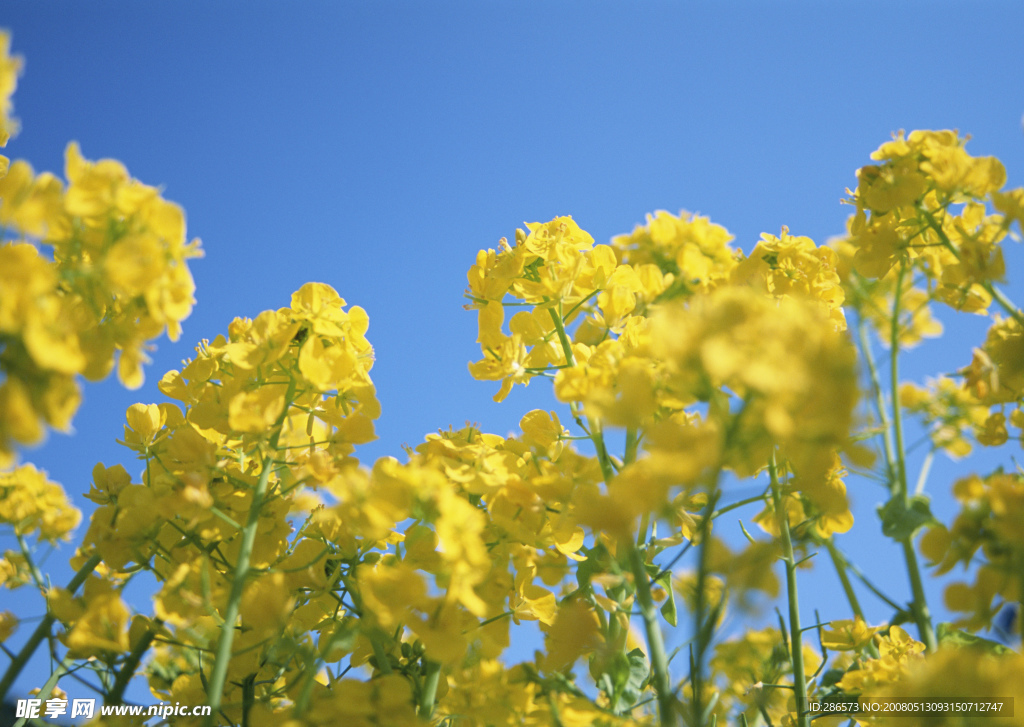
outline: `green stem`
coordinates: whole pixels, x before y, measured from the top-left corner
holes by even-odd
[[[901,407],[898,394],[899,382],[899,319],[902,282],[906,271],[905,264],[901,264],[896,280],[891,323],[890,340],[891,346],[890,355],[890,384],[892,403],[892,427],[894,438],[894,444],[896,475],[896,479],[893,484],[896,489],[893,494],[902,497],[905,503],[908,499],[905,456],[902,427]]]
[[[589,430],[589,435],[595,447],[605,482],[609,483],[614,476],[614,471],[607,450],[599,422],[587,416],[587,423]],[[566,361],[571,366],[575,366],[574,356],[561,314],[561,305],[559,301],[558,312],[553,308],[549,308],[549,313],[556,330]]]
[[[636,460],[639,441],[638,430],[634,427],[630,427],[626,429],[625,448],[623,463],[627,466]]]
[[[926,454],[915,488],[915,495],[920,495],[923,493],[925,484],[934,458],[935,450],[934,448]]]
[[[50,697],[53,689],[57,684],[60,678],[69,671],[70,667],[74,660],[65,656],[40,690],[36,698],[45,701]],[[25,716],[14,723],[13,727],[21,727],[26,724],[28,720]],[[35,719],[32,724],[36,724]]]
[[[883,447],[890,487],[896,480],[896,467],[891,434],[891,430],[879,376],[866,332],[863,318],[858,316],[858,335],[862,355],[867,366],[874,396],[874,404],[883,432]]]
[[[847,569],[851,572],[879,599],[898,612],[903,613],[905,609],[884,593],[868,579],[866,575],[857,567],[855,563],[851,562],[841,550],[834,546],[837,554]]]
[[[123,663],[116,678],[112,689],[103,702],[108,705],[118,705],[122,703],[123,694],[143,657],[156,635],[155,629],[149,629],[144,633]]]
[[[248,675],[243,681],[242,686],[243,699],[242,702],[242,727],[251,727],[250,714],[255,702],[255,673]]]
[[[374,631],[369,636],[377,663],[377,668],[382,674],[387,675],[392,674],[391,662],[387,653],[384,649],[380,639],[380,631]]]
[[[930,611],[927,604],[919,565],[912,541],[909,539],[902,542],[903,549],[912,591],[913,599],[911,606],[922,640],[929,652],[934,652],[937,647],[937,641],[931,621]]]
[[[26,643],[14,658],[0,681],[0,703],[5,698],[10,688],[41,642],[50,635],[50,629],[57,618],[48,612],[42,619]],[[97,553],[91,556],[68,583],[67,590],[73,594],[93,571],[103,558]]]
[[[636,460],[639,441],[637,428],[633,427],[629,427],[626,431],[625,446],[623,461],[623,465],[628,465]],[[650,521],[650,513],[645,512],[642,517],[640,526],[636,540],[637,547],[642,547],[646,542],[648,538],[648,532]]]
[[[905,509],[909,509],[909,495],[906,471],[906,452],[903,439],[901,408],[898,395],[899,375],[898,361],[899,357],[899,319],[902,283],[906,270],[905,262],[901,264],[897,275],[892,314],[891,335],[891,377],[892,415],[897,479],[892,496],[901,498]],[[921,639],[929,652],[934,652],[937,646],[937,642],[933,628],[924,590],[920,569],[911,535],[901,542],[913,598],[911,608]]]
[[[704,510],[701,520],[698,550],[697,576],[695,589],[694,634],[695,651],[691,651],[691,668],[690,679],[693,691],[693,724],[698,727],[703,724],[705,706],[703,702],[704,666],[707,651],[710,645],[716,621],[720,612],[722,600],[707,614],[706,587],[708,568],[708,546],[711,518],[720,495],[717,485],[718,474],[715,474],[711,486],[712,494]]]
[[[1024,315],[1018,307],[1004,294],[1002,290],[996,287],[993,283],[986,281],[983,286],[990,294],[1010,316],[1017,320],[1018,323],[1024,326]]]
[[[844,592],[855,616],[865,621],[864,614],[849,577],[847,571],[846,563],[838,551],[831,537],[824,541],[837,574],[840,580]]]
[[[810,715],[807,708],[805,667],[803,661],[802,642],[796,574],[797,565],[795,561],[787,511],[782,498],[782,493],[778,478],[775,454],[773,453],[769,466],[776,515],[779,519],[786,573],[791,655],[793,670],[795,701],[798,727],[810,727]]]
[[[553,322],[567,363],[570,367],[575,365],[574,355],[572,349],[561,315],[561,303],[559,303],[559,310],[557,311],[553,308],[548,308],[549,314]]]
[[[45,593],[46,587],[45,579],[35,563],[30,550],[27,545],[23,536],[19,533],[17,536],[17,541],[23,557],[24,557],[29,569],[31,577],[39,590]]]
[[[203,723],[204,727],[212,727],[220,710],[227,673],[232,654],[232,648],[243,591],[250,571],[250,560],[268,487],[272,464],[285,419],[288,413],[294,393],[295,385],[293,380],[289,385],[284,407],[275,424],[269,442],[269,450],[263,460],[261,473],[255,490],[245,526],[242,532],[242,539],[233,577],[227,605],[224,614],[224,623],[218,643],[213,671],[208,684],[208,704],[212,708]]]
[[[765,494],[763,493],[758,495],[735,502],[721,508],[712,512],[710,516],[712,520],[731,511],[756,502],[763,502],[765,499]]]
[[[636,543],[628,539],[626,545],[635,583],[636,593],[645,627],[654,685],[658,700],[661,727],[674,726],[676,722],[669,676],[667,655],[647,572],[642,555]],[[600,423],[588,417],[587,423],[606,485],[614,476],[614,471],[606,448]],[[568,365],[575,366],[574,356],[561,313],[561,302],[558,311],[548,308]],[[627,463],[636,453],[636,432],[627,431]],[[637,537],[645,540],[648,520],[645,516],[643,530]]]
[[[422,720],[429,721],[433,713],[435,704],[436,694],[441,672],[441,667],[440,663],[433,661],[424,659],[424,682],[421,694],[419,708],[419,715]]]
[[[650,526],[650,513],[645,512],[642,516],[636,539],[636,546],[641,547],[647,543],[649,524]]]
[[[644,622],[652,671],[652,680],[658,700],[661,727],[675,726],[676,722],[672,691],[670,685],[668,662],[658,616],[642,554],[633,542],[627,541],[629,559],[636,587],[636,592],[642,618]]]

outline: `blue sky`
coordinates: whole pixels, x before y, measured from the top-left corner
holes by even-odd
[[[27,66],[13,101],[24,130],[5,150],[43,170],[61,171],[66,142],[78,140],[87,158],[114,157],[186,209],[190,235],[202,238],[207,257],[192,264],[199,302],[176,345],[162,339],[142,390],[129,393],[112,382],[87,386],[74,437],[56,436],[24,457],[48,470],[82,505],[94,462],[134,464],[116,443],[128,405],[161,400],[155,385],[165,370],[179,367],[197,341],[225,331],[230,319],[286,305],[291,292],[310,279],[325,282],[368,311],[377,360],[373,372],[384,410],[377,442],[363,449],[365,462],[420,441],[427,432],[473,420],[489,431],[508,433],[526,410],[553,404],[542,380],[497,405],[490,400],[497,384],[473,382],[465,365],[478,357],[475,314],[462,310],[465,273],[479,248],[491,247],[521,224],[569,213],[599,241],[630,230],[654,209],[699,211],[731,230],[744,250],[782,225],[821,242],[843,231],[848,209],[838,203],[873,150],[899,128],[956,128],[975,137],[967,149],[1003,159],[1011,187],[1024,184],[1024,64],[1019,51],[1024,9],[1019,3],[782,3],[769,7],[744,3],[478,2],[34,3],[8,0],[0,14]],[[984,320],[946,317],[948,337],[907,357],[908,378],[965,365],[985,332]],[[953,511],[945,492],[957,468],[938,459],[931,484],[945,521]],[[861,483],[850,487],[860,517],[869,517],[882,492]],[[826,605],[834,584],[824,576],[804,591]],[[1015,243],[1008,243],[1010,276],[1024,264]],[[57,581],[67,580],[60,552],[49,563]],[[0,592],[0,608],[16,595]]]

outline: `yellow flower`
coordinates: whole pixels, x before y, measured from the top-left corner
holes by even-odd
[[[283,631],[295,604],[295,600],[288,588],[285,573],[271,573],[259,577],[254,581],[246,585],[239,608],[242,629],[249,643],[257,643],[270,638]]]
[[[284,392],[280,386],[269,386],[265,385],[250,391],[243,391],[232,398],[229,407],[229,424],[232,429],[241,432],[258,433],[268,431],[276,421],[283,411],[286,404]]]
[[[37,533],[40,538],[51,542],[61,539],[66,539],[81,519],[81,513],[70,504],[62,488],[57,484],[48,480],[45,472],[37,470],[34,465],[28,464],[8,472],[0,472],[0,521],[12,525],[16,534],[23,535]]]
[[[424,608],[427,603],[427,589],[421,575],[401,562],[392,565],[362,566],[357,573],[361,599],[368,612],[384,630],[393,629],[396,624],[410,621],[412,611]]]
[[[600,623],[594,611],[581,600],[573,600],[561,605],[553,623],[548,629],[545,635],[546,652],[544,658],[544,668],[550,670],[560,670],[571,666],[582,656],[600,646]]]
[[[71,657],[78,658],[97,657],[108,659],[129,650],[128,628],[129,612],[118,593],[109,582],[92,576],[86,581],[83,595],[71,609],[54,605],[51,606],[60,619],[71,626],[63,638]]]
[[[19,624],[19,620],[14,614],[9,611],[0,612],[0,642],[6,642],[16,630]]]
[[[962,709],[979,702],[991,703],[996,701],[1013,699],[1018,703],[1024,698],[1024,659],[1018,654],[999,655],[987,653],[982,649],[943,647],[933,654],[909,664],[897,680],[889,683],[868,695],[872,701],[900,700],[923,703],[959,703]],[[899,723],[911,727],[940,724],[970,725],[981,724],[997,727],[1020,725],[1022,721],[1018,713],[1012,716],[1007,702],[1003,701],[1002,709],[981,714],[961,711],[950,708],[938,713],[923,712],[908,714],[899,718]],[[886,725],[892,722],[891,718],[879,716],[876,723]]]
[[[858,170],[858,191],[865,206],[877,213],[884,213],[895,208],[911,205],[925,193],[929,181],[918,168],[918,161],[912,157],[905,156],[883,166],[865,166]]]
[[[13,590],[32,581],[29,565],[24,554],[8,550],[3,553],[3,557],[0,557],[0,586]]]
[[[11,37],[9,32],[0,29],[0,147],[5,146],[9,138],[17,132],[18,124],[10,115],[12,110],[11,98],[17,86],[17,79],[21,72],[23,61],[19,56],[10,56],[10,43]]]
[[[842,308],[844,296],[837,270],[837,254],[829,247],[817,247],[810,238],[790,236],[787,228],[783,226],[781,237],[763,234],[751,254],[734,269],[731,277],[732,281],[754,286],[776,297],[795,297],[816,301],[832,321],[837,330],[845,330],[846,323]]]
[[[623,261],[633,265],[651,265],[673,277],[660,283],[683,294],[695,289],[706,292],[725,282],[737,262],[737,252],[728,244],[734,239],[725,228],[711,222],[708,218],[682,211],[677,216],[661,210],[647,216],[647,226],[637,226],[631,234],[617,237],[612,240],[613,246],[622,254]]]
[[[855,651],[860,650],[871,642],[874,635],[881,630],[881,627],[869,627],[862,618],[858,617],[853,620],[847,620],[831,621],[828,627],[822,630],[822,644],[824,648],[832,650]]]
[[[546,223],[526,223],[529,233],[522,244],[526,251],[530,254],[547,259],[558,245],[568,245],[574,249],[589,248],[593,245],[593,237],[581,229],[571,216],[565,216],[556,218]]]

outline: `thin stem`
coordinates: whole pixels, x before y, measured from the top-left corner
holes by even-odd
[[[908,495],[905,460],[905,450],[903,440],[901,408],[898,397],[899,379],[899,319],[902,283],[906,271],[905,264],[901,264],[896,280],[892,312],[890,338],[891,345],[890,356],[890,387],[892,402],[892,429],[894,437],[894,446],[896,473],[896,479],[893,484],[894,490],[893,494],[902,497],[906,505]]]
[[[22,534],[16,532],[17,541],[23,557],[24,557],[33,580],[39,590],[45,592],[47,587],[43,576],[35,562]]]
[[[841,583],[844,592],[855,616],[865,621],[864,614],[847,572],[847,565],[830,537],[824,543],[829,553],[830,557]]]
[[[387,675],[393,674],[390,660],[387,653],[386,653],[380,640],[380,631],[375,631],[369,635],[375,658],[377,662],[377,668],[382,674]]]
[[[764,493],[735,502],[714,511],[710,516],[712,520],[731,511],[752,503],[764,501],[765,499],[765,494]]]
[[[255,703],[255,674],[251,674],[242,681],[242,727],[251,727],[250,713]]]
[[[122,703],[123,694],[143,657],[156,635],[155,629],[149,629],[143,635],[124,661],[116,678],[112,689],[104,701],[108,705],[118,705]]]
[[[934,459],[935,450],[931,449],[927,454],[921,468],[915,489],[915,495],[922,495],[929,472]]]
[[[985,281],[982,285],[990,294],[1010,316],[1017,320],[1018,323],[1024,326],[1024,315],[1018,307],[1005,294],[990,281]]]
[[[273,460],[284,423],[288,413],[294,393],[295,383],[290,381],[283,409],[274,426],[269,442],[269,449],[262,464],[262,470],[255,490],[245,526],[242,532],[242,538],[227,605],[224,614],[224,623],[219,640],[213,671],[208,686],[208,704],[212,708],[203,723],[204,727],[212,727],[220,710],[227,673],[232,654],[232,648],[243,590],[250,571],[250,559],[256,536],[261,512],[267,492]]]
[[[705,512],[701,520],[698,551],[698,561],[694,611],[695,633],[695,651],[691,651],[691,669],[690,678],[693,694],[693,723],[699,727],[703,722],[705,708],[703,702],[703,672],[706,653],[710,643],[713,630],[721,606],[722,600],[712,609],[711,614],[706,614],[706,578],[708,571],[708,544],[711,519],[710,514],[714,511],[720,494],[716,488],[705,508]]]
[[[653,582],[657,581],[672,569],[686,554],[693,544],[694,540],[689,540],[672,559],[672,560],[661,569],[652,580]]]
[[[37,698],[44,701],[48,699],[61,677],[68,673],[74,660],[66,656],[60,662],[38,693]],[[13,727],[21,727],[27,723],[28,718],[23,717],[14,723]],[[35,719],[32,723],[35,724]]]
[[[932,626],[930,613],[925,596],[920,569],[913,543],[909,539],[902,542],[903,549],[912,591],[913,599],[911,606],[915,620],[919,628],[921,638],[929,652],[934,652],[937,647],[937,640]]]
[[[803,660],[802,642],[796,574],[797,564],[795,560],[789,525],[788,513],[783,503],[781,487],[778,480],[776,458],[773,452],[769,467],[775,511],[779,519],[786,573],[791,656],[793,671],[795,701],[798,727],[810,727],[810,717],[807,706],[805,666]]]
[[[877,597],[889,606],[902,614],[904,611],[903,607],[890,598],[871,582],[858,566],[849,560],[843,552],[836,547],[836,551],[846,568],[851,572]]]
[[[642,516],[636,539],[636,545],[639,547],[643,546],[647,541],[650,521],[650,512],[644,512]]]
[[[606,484],[614,477],[614,472],[603,437],[599,421],[598,422],[587,416],[589,435],[594,445]],[[549,308],[549,313],[556,330],[566,361],[571,366],[575,366],[574,354],[566,331],[561,313],[561,302],[558,303],[558,312],[553,308]]]
[[[663,637],[658,619],[658,614],[651,591],[649,579],[641,552],[634,543],[627,541],[628,553],[636,588],[636,593],[645,627],[648,644],[649,656],[653,673],[652,680],[658,700],[660,724],[664,727],[676,725],[675,713],[670,683],[668,664]]]
[[[906,471],[906,452],[903,439],[901,408],[898,396],[899,374],[898,362],[899,358],[899,318],[902,282],[906,271],[906,264],[902,262],[897,275],[892,314],[891,335],[891,372],[892,416],[897,472],[898,476],[892,496],[901,498],[905,510],[909,507],[909,495]],[[911,608],[921,639],[930,653],[937,649],[937,642],[933,628],[921,577],[920,569],[911,535],[901,542],[913,597]]]
[[[41,620],[37,627],[28,640],[12,661],[0,681],[0,702],[2,702],[10,688],[41,642],[49,636],[51,627],[57,618],[48,612]],[[67,590],[73,594],[82,584],[100,562],[102,557],[96,552],[85,563],[68,583]]]
[[[554,324],[566,361],[569,366],[575,366],[574,354],[560,313],[561,307],[560,302],[558,312],[553,308],[547,308]]]
[[[629,465],[636,460],[639,441],[638,430],[634,427],[630,427],[626,429],[625,448],[623,463]]]
[[[874,404],[883,432],[882,441],[890,488],[896,479],[896,469],[890,425],[879,376],[866,332],[863,318],[858,316],[858,337],[863,358],[867,366],[874,396]]]
[[[626,430],[625,448],[623,460],[624,466],[630,464],[635,461],[637,455],[638,445],[638,433],[636,427],[631,427]],[[647,542],[650,517],[650,513],[645,512],[642,517],[640,527],[637,535],[636,542],[638,547],[643,546]]]

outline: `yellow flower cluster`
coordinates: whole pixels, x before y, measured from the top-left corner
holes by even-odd
[[[721,703],[716,712],[721,723],[730,714],[742,713],[750,724],[756,724],[762,716],[777,724],[783,723],[792,711],[792,678],[791,656],[784,636],[776,627],[757,630],[748,630],[740,637],[724,641],[717,645],[711,664],[721,695]],[[803,652],[805,663],[813,669],[821,662],[821,656],[810,646],[804,645]]]
[[[978,401],[968,389],[949,377],[941,377],[926,384],[925,388],[909,382],[902,383],[899,390],[899,403],[909,412],[920,416],[929,430],[931,440],[936,448],[943,449],[950,457],[959,458],[969,455],[973,448],[969,437],[973,436],[983,443],[1002,444],[985,438],[986,426],[990,418],[988,407]]]
[[[1010,710],[1010,704],[1019,704],[1024,697],[1024,657],[1017,653],[996,654],[978,647],[944,649],[924,659],[914,660],[908,665],[904,676],[871,696],[877,701],[900,700],[922,703],[949,703],[953,697],[960,707],[947,707],[942,713],[922,713],[901,715],[897,720],[879,715],[864,723],[887,725],[895,721],[908,727],[931,727],[937,725],[962,726],[982,724],[988,727],[1019,727],[1024,721],[1018,710]],[[997,711],[980,712],[976,704],[991,704],[998,700],[1003,706]]]
[[[0,29],[0,147],[5,147],[10,137],[17,133],[18,127],[16,120],[12,118],[11,114],[13,106],[11,98],[17,87],[17,80],[21,70],[22,64],[20,57],[10,55],[10,34],[6,31]],[[6,170],[10,160],[0,154],[0,173]]]
[[[14,443],[29,444],[41,440],[44,425],[66,430],[79,402],[77,374],[95,381],[109,374],[118,352],[118,378],[129,387],[140,386],[147,342],[166,331],[173,341],[181,334],[180,322],[192,312],[194,285],[185,261],[200,254],[197,240],[186,244],[184,217],[181,208],[162,199],[158,190],[133,180],[121,164],[108,159],[94,163],[83,160],[76,144],[70,144],[66,156],[67,188],[51,174],[35,175],[27,162],[15,161],[0,182],[0,226],[14,237],[0,244],[0,287],[5,291],[0,306],[0,334],[6,339],[0,365],[6,379],[0,387],[0,464],[12,462]],[[52,261],[41,250],[52,247]]]
[[[1006,473],[998,471],[983,478],[975,475],[960,479],[954,485],[953,492],[962,509],[949,528],[937,524],[927,532],[921,543],[922,552],[936,567],[937,574],[947,573],[960,563],[965,567],[980,561],[973,584],[961,582],[950,584],[945,591],[946,605],[953,611],[966,614],[961,624],[974,630],[991,627],[992,620],[1004,605],[1017,603],[1024,599],[1024,534],[1020,527],[1024,514],[1024,477],[1019,473]]]
[[[18,536],[33,535],[51,542],[61,539],[67,539],[81,518],[81,513],[70,504],[62,488],[58,485],[48,480],[45,473],[28,464],[9,471],[0,471],[0,523],[11,525]]]
[[[1024,325],[1016,318],[1002,319],[998,318],[990,329],[985,342],[981,347],[974,349],[972,363],[959,372],[965,377],[965,387],[980,401],[989,405],[1001,405],[1024,402]],[[1021,416],[1019,405],[1016,416]]]
[[[887,636],[875,635],[874,641],[878,654],[877,658],[869,658],[861,660],[848,669],[837,685],[848,694],[874,696],[880,688],[895,682],[908,673],[908,669],[913,661],[923,658],[924,644],[912,638],[899,626],[889,627]]]
[[[367,319],[361,308],[342,309],[344,303],[329,286],[310,283],[293,296],[291,307],[231,323],[229,337],[203,343],[185,369],[165,375],[160,388],[185,406],[137,404],[128,410],[124,443],[147,461],[142,484],[134,484],[124,468],[96,466],[90,498],[100,505],[92,517],[80,561],[94,551],[102,556],[106,577],[119,584],[141,568],[153,572],[160,584],[149,629],[159,645],[150,675],[151,687],[163,699],[206,701],[212,661],[196,662],[194,651],[213,650],[223,627],[248,521],[255,525],[223,703],[228,714],[241,714],[247,681],[261,685],[250,698],[269,711],[297,702],[313,724],[330,724],[337,718],[340,695],[366,686],[350,679],[316,681],[303,671],[315,662],[371,664],[380,672],[422,676],[432,663],[454,674],[479,658],[496,659],[509,644],[509,621],[539,620],[550,646],[545,673],[604,646],[597,624],[613,619],[623,637],[627,631],[622,579],[559,610],[558,597],[585,538],[572,513],[601,479],[596,462],[563,446],[564,429],[555,415],[535,410],[523,417],[521,438],[505,439],[469,428],[430,436],[405,465],[385,458],[367,472],[353,456],[353,446],[370,440],[379,409],[369,375],[373,352],[365,338]],[[75,602],[65,592],[51,607],[66,626],[65,641],[77,655],[111,658],[134,643],[116,591],[89,589]],[[389,699],[396,709],[409,701],[409,682],[395,681],[400,698]],[[544,684],[523,682],[532,699],[542,699]],[[358,719],[374,719],[369,698]],[[401,724],[402,710],[387,717],[388,724]],[[289,522],[309,511],[297,532]],[[107,628],[92,640],[87,637],[100,622]]]
[[[965,149],[966,139],[949,130],[902,132],[873,153],[872,158],[880,163],[861,168],[850,202],[858,209],[848,222],[848,235],[835,243],[847,299],[862,318],[873,325],[886,345],[913,346],[923,338],[941,335],[942,325],[931,316],[930,303],[937,300],[959,311],[985,314],[994,299],[1009,312],[1011,305],[993,285],[1005,278],[1005,265],[1000,244],[1020,216],[1021,189],[1000,191],[1007,178],[1002,164],[995,157],[972,157]]]
[[[749,257],[729,247],[729,233],[702,217],[659,212],[628,236],[615,238],[610,246],[598,245],[568,217],[531,225],[517,233],[517,245],[481,252],[469,273],[469,296],[479,311],[480,341],[486,358],[469,367],[476,379],[504,381],[496,399],[504,398],[513,384],[540,375],[553,376],[555,395],[590,420],[592,433],[606,425],[626,427],[651,455],[622,465],[604,498],[587,508],[582,521],[598,529],[626,531],[637,516],[666,509],[672,485],[698,486],[707,474],[727,467],[746,477],[765,467],[776,445],[802,479],[815,510],[846,513],[845,491],[820,484],[835,467],[835,450],[846,447],[857,390],[853,351],[843,334],[846,328],[836,252],[802,237],[764,235]],[[524,306],[509,321],[509,335],[501,331],[505,306]]]
[[[369,319],[359,307],[343,310],[345,303],[330,286],[309,283],[293,295],[290,308],[264,312],[253,320],[235,319],[227,336],[203,343],[185,369],[165,375],[160,389],[183,404],[135,405],[128,410],[124,443],[147,462],[142,484],[134,484],[123,467],[96,465],[90,497],[97,505],[78,562],[95,552],[102,557],[105,588],[87,581],[83,597],[74,600],[64,591],[51,596],[51,610],[65,624],[65,642],[75,655],[115,658],[144,636],[161,643],[151,677],[155,690],[168,698],[191,699],[208,676],[194,660],[195,650],[212,649],[227,619],[227,603],[243,558],[241,602],[235,613],[242,631],[232,647],[240,656],[232,661],[228,683],[239,684],[251,673],[275,674],[299,654],[311,659],[316,652],[306,633],[320,623],[325,654],[335,648],[329,642],[343,640],[341,598],[336,593],[342,558],[356,558],[356,553],[324,541],[324,527],[342,522],[319,505],[317,491],[333,493],[342,509],[367,485],[352,455],[355,445],[374,439],[372,420],[380,413],[369,371],[374,357],[365,335]],[[141,568],[151,571],[159,581],[154,620],[145,619],[129,634],[128,613],[119,596],[121,585]],[[367,550],[388,536],[395,520],[383,526],[368,509],[362,516],[371,531]],[[290,543],[291,518],[312,507],[318,511]],[[278,691],[285,682],[279,675],[261,693]],[[365,536],[358,522],[346,521],[344,527]],[[231,689],[225,698],[242,701],[241,692]]]
[[[858,171],[858,186],[852,195],[858,211],[850,221],[850,238],[856,249],[854,267],[867,278],[883,278],[892,268],[911,264],[927,275],[935,297],[960,310],[983,311],[992,299],[982,284],[1003,278],[1005,269],[999,244],[1012,221],[1001,215],[986,215],[984,201],[1005,184],[1006,174],[1002,164],[993,157],[972,158],[963,147],[966,141],[953,131],[916,131],[883,144],[871,157],[880,164],[865,166]],[[955,215],[954,205],[961,209]]]
[[[845,672],[833,688],[823,690],[814,697],[818,701],[848,703],[860,701],[861,710],[844,716],[825,713],[814,721],[829,725],[889,725],[898,717],[898,723],[917,726],[990,724],[995,725],[1020,725],[1022,720],[1010,708],[1010,700],[1018,700],[1023,697],[1024,658],[1005,647],[957,631],[957,638],[965,641],[959,647],[948,640],[936,653],[924,654],[924,645],[913,639],[899,626],[889,627],[887,635],[871,634],[883,630],[869,628],[859,621],[843,623],[839,634],[828,632],[827,648],[844,650],[843,657],[835,664]],[[895,714],[885,705],[895,701],[909,703],[914,709]],[[868,656],[854,656],[850,651],[862,651],[867,642],[871,642],[872,653]],[[982,710],[993,702],[1003,702],[999,710]]]

